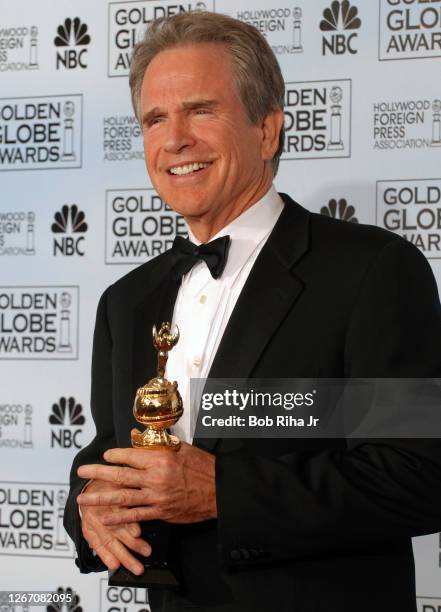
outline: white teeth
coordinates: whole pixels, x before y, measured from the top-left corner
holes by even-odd
[[[187,175],[195,171],[208,167],[211,164],[207,163],[199,163],[195,163],[181,166],[177,166],[170,169],[169,172],[176,175]]]

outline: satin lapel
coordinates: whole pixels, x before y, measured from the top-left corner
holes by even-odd
[[[209,378],[246,378],[252,375],[252,370],[274,334],[299,296],[303,288],[303,283],[295,274],[292,268],[308,248],[309,213],[285,195],[281,194],[285,202],[285,207],[274,229],[256,261],[240,295],[229,321],[209,373]],[[210,451],[216,446],[218,439],[195,439],[194,444]]]

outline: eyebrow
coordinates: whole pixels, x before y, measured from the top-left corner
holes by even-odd
[[[181,105],[184,110],[194,110],[200,108],[213,108],[219,106],[219,101],[212,99],[194,99],[196,100],[184,101]],[[167,113],[159,107],[155,107],[143,114],[142,119],[142,124],[148,124],[152,118],[162,115]]]

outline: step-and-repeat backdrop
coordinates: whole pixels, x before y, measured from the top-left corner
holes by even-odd
[[[177,3],[173,0],[100,1],[0,0],[0,449],[0,589],[74,590],[79,598],[72,610],[141,612],[149,609],[144,590],[108,588],[105,574],[81,576],[75,567],[73,547],[61,524],[72,457],[94,434],[88,407],[92,334],[97,300],[104,288],[128,271],[169,247],[175,234],[184,232],[182,223],[153,190],[144,167],[141,136],[131,108],[127,76],[132,46],[152,18],[184,11],[206,9],[226,13],[253,24],[266,36],[282,67],[286,83],[286,147],[275,185],[310,209],[351,222],[375,224],[401,234],[420,248],[441,281],[441,0],[216,0]],[[441,611],[441,541],[438,534],[414,540],[419,612]],[[7,609],[23,612],[27,607],[19,605]]]

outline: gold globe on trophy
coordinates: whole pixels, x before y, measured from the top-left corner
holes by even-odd
[[[157,375],[137,390],[133,408],[133,413],[137,422],[146,427],[144,433],[138,430],[132,431],[131,439],[133,448],[152,450],[179,450],[180,442],[176,436],[170,434],[167,430],[175,424],[183,413],[183,404],[181,396],[178,390],[178,383],[169,381],[164,377],[168,354],[177,343],[179,339],[179,330],[176,325],[176,332],[172,332],[170,323],[163,321],[158,332],[153,325],[153,344],[157,352]]]

